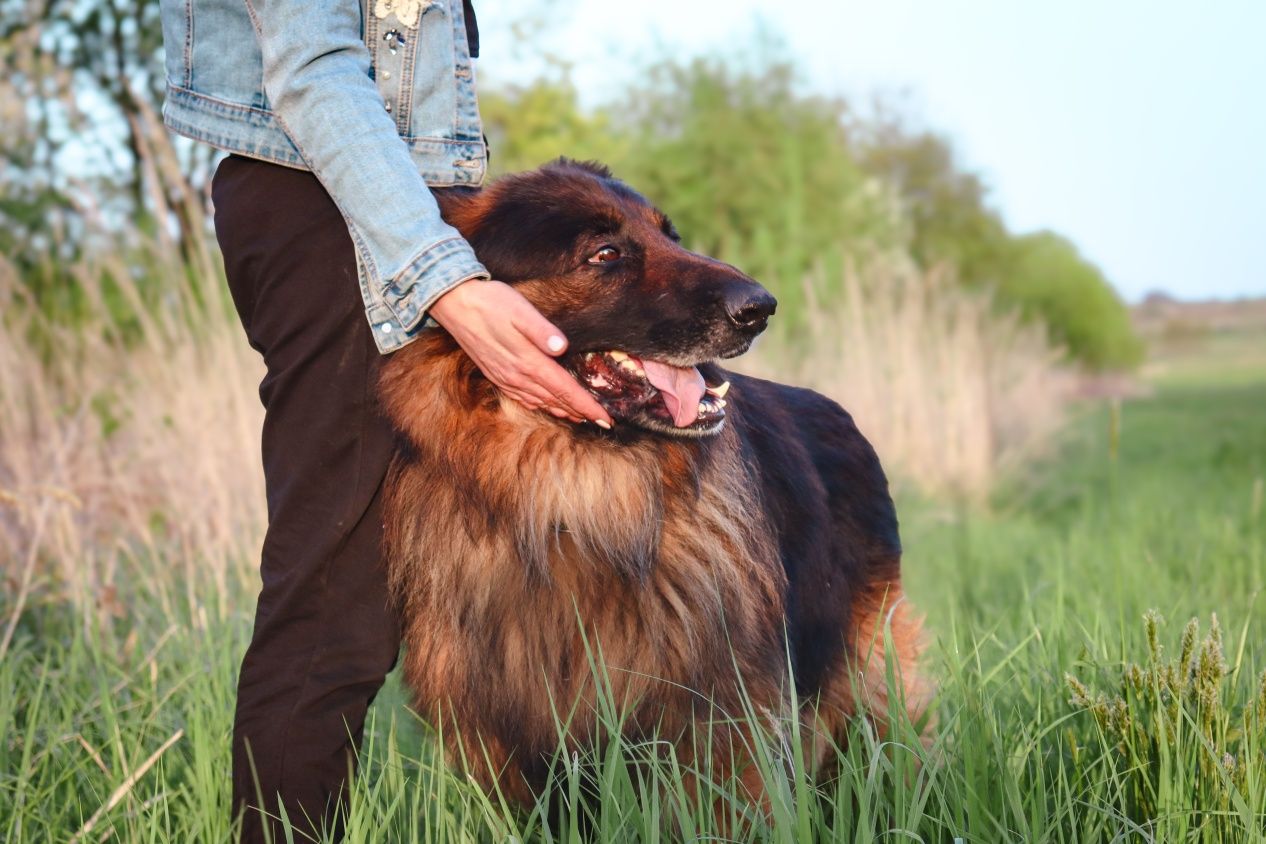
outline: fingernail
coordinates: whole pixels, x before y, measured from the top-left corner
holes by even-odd
[[[598,419],[593,422],[600,427],[606,430],[611,430],[612,427],[610,423],[606,422],[605,420]]]
[[[552,352],[557,353],[562,351],[566,347],[566,342],[564,338],[558,335],[551,335],[547,341],[547,348]]]

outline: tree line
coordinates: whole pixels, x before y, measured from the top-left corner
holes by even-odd
[[[1102,273],[1056,232],[1012,233],[989,201],[986,184],[958,160],[948,139],[889,110],[875,109],[863,117],[844,100],[801,91],[791,62],[774,60],[753,67],[722,58],[664,59],[638,74],[639,81],[607,104],[584,109],[566,72],[481,90],[481,104],[496,172],[531,168],[560,155],[600,159],[671,214],[688,245],[741,266],[773,289],[786,304],[779,320],[794,328],[797,310],[833,296],[842,265],[877,252],[903,256],[924,268],[947,267],[961,285],[989,291],[998,306],[1042,321],[1071,358],[1093,369],[1131,368],[1144,354],[1124,305]],[[112,247],[102,230],[167,238],[193,264],[206,236],[206,187],[214,161],[206,149],[166,137],[156,119],[164,83],[157,0],[97,0],[93,2],[0,0],[0,251],[26,280],[38,302],[70,311],[85,304],[59,298],[58,270],[86,250]]]

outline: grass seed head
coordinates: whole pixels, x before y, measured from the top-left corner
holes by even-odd
[[[1254,708],[1259,729],[1266,730],[1266,670],[1263,671],[1259,678],[1257,693]]]
[[[1177,667],[1180,688],[1184,690],[1189,683],[1195,666],[1193,659],[1199,632],[1199,622],[1196,617],[1192,617],[1184,628],[1180,650],[1180,654]]]
[[[1149,609],[1143,616],[1149,652],[1150,665],[1155,668],[1161,664],[1163,650],[1159,640],[1159,626],[1164,623],[1164,619],[1156,609]]]
[[[1220,630],[1216,625],[1216,616],[1210,632],[1201,644],[1197,664],[1195,681],[1201,697],[1210,692],[1217,692],[1227,671]]]
[[[1093,704],[1093,699],[1089,688],[1071,673],[1065,673],[1065,681],[1071,693],[1070,704],[1075,707],[1085,709],[1090,708]],[[1263,679],[1266,680],[1266,674]]]

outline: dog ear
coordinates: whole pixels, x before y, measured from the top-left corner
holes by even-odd
[[[465,239],[471,240],[492,203],[493,197],[490,188],[447,187],[433,190],[443,218],[450,225],[457,229]]]
[[[615,179],[614,175],[608,166],[596,160],[580,160],[561,156],[544,165],[541,170],[556,169],[570,169],[583,171],[604,179]]]

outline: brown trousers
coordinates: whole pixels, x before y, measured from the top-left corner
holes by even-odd
[[[368,707],[397,658],[401,628],[390,604],[381,557],[381,488],[392,450],[393,433],[376,408],[374,386],[379,360],[360,297],[352,242],[337,207],[311,173],[232,156],[219,165],[213,183],[216,228],[232,296],[250,344],[263,356],[267,372],[258,389],[266,412],[261,443],[269,512],[253,637],[241,665],[233,740],[233,806],[244,814],[242,841],[284,840],[274,819],[282,808],[295,827],[310,833],[336,823]]]

